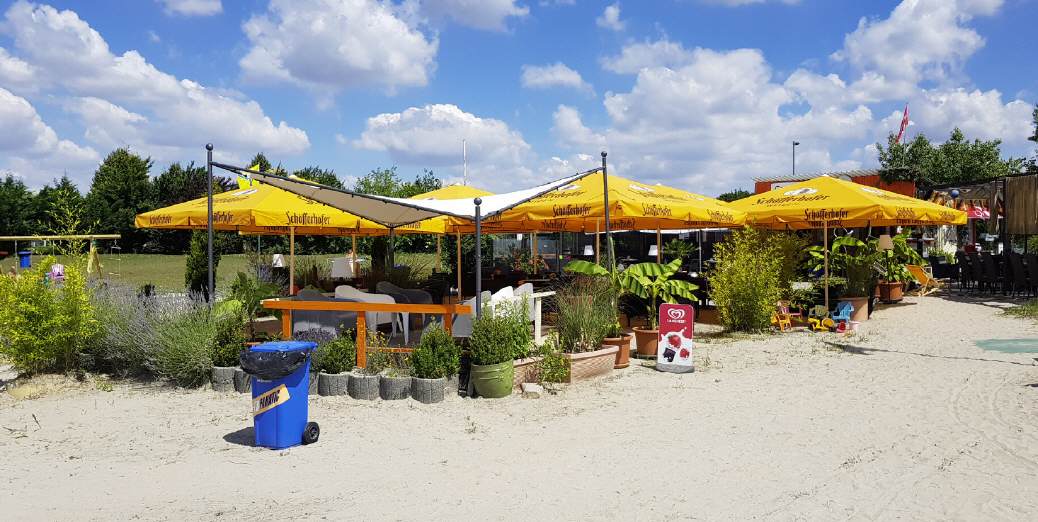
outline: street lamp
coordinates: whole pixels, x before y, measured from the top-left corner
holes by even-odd
[[[801,143],[797,141],[792,141],[792,165],[793,167],[792,172],[794,177],[796,174],[796,163],[795,159],[796,147]]]

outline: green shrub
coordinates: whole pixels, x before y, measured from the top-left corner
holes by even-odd
[[[562,351],[569,353],[578,353],[601,349],[602,341],[617,323],[615,297],[612,290],[612,286],[606,278],[582,276],[574,279],[568,284],[558,289],[556,294],[557,312],[556,324],[559,335],[559,343]]]
[[[244,315],[239,306],[237,310],[229,310],[221,314],[214,312],[213,316],[214,340],[213,365],[226,367],[239,365],[240,352],[244,349],[246,338],[245,334],[246,320]]]
[[[162,298],[143,295],[130,286],[109,283],[100,286],[93,292],[93,301],[102,329],[99,340],[90,348],[87,359],[90,369],[97,372],[111,373],[121,376],[136,375],[143,376],[156,373],[154,363],[159,348],[158,333],[162,326],[183,315],[197,310],[197,304],[186,297],[163,296]]]
[[[473,319],[473,331],[469,342],[473,363],[479,365],[490,365],[527,357],[532,340],[532,333],[527,324],[528,315],[525,299],[498,304],[494,307],[485,306],[480,317]]]
[[[554,337],[550,337],[541,347],[539,353],[541,360],[539,363],[539,379],[541,383],[549,387],[554,384],[563,383],[568,381],[570,373],[570,362],[568,358],[564,357],[558,345],[558,340]]]
[[[447,377],[457,374],[460,364],[460,351],[452,336],[441,327],[435,326],[424,332],[418,346],[411,355],[412,375],[419,378],[431,379]]]
[[[248,331],[248,336],[251,340],[256,338],[255,329],[255,321],[259,314],[264,310],[261,304],[263,300],[277,295],[280,287],[273,283],[261,281],[242,272],[239,272],[230,287],[230,297],[241,303],[241,308],[247,319]]]
[[[55,258],[49,257],[40,262],[35,268],[23,272],[18,278],[0,277],[0,350],[19,371],[30,373],[46,371],[69,371],[79,367],[81,353],[97,340],[101,327],[91,301],[91,292],[79,267],[72,265],[66,266],[65,282],[58,284],[48,281],[47,274]]]
[[[771,232],[746,228],[733,232],[722,242],[715,246],[716,267],[709,277],[712,290],[711,296],[716,305],[721,323],[727,330],[755,332],[769,329],[771,315],[781,295],[780,280],[783,260],[775,242],[770,240]]]
[[[201,385],[209,378],[213,364],[213,357],[215,350],[216,326],[207,309],[201,309],[181,315],[166,323],[156,325],[157,331],[158,350],[155,355],[154,365],[158,374],[179,385],[192,387]]]
[[[189,293],[194,296],[199,296],[208,301],[210,297],[208,286],[208,254],[207,245],[208,237],[206,231],[193,231],[191,237],[189,251],[186,261],[185,278],[185,284]],[[214,272],[214,286],[215,284],[215,273],[220,260],[220,253],[214,248],[213,268]]]
[[[356,363],[356,343],[352,332],[344,332],[340,337],[320,344],[313,355],[313,365],[316,371],[332,374],[342,373],[353,369]]]

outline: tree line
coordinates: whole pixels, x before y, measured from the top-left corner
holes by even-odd
[[[188,251],[191,239],[191,231],[139,229],[133,225],[137,214],[206,196],[208,175],[204,165],[173,163],[153,177],[154,161],[121,147],[108,154],[93,174],[89,189],[85,194],[65,175],[34,192],[19,178],[7,173],[0,182],[0,235],[38,235],[119,233],[122,237],[119,243],[122,252],[180,254]],[[272,164],[261,151],[247,165],[257,165],[261,171],[294,176],[339,188],[348,188],[358,192],[397,197],[409,197],[442,187],[442,183],[431,170],[424,170],[411,181],[402,178],[395,167],[375,169],[363,176],[351,187],[347,187],[332,169],[310,166],[290,172]],[[302,236],[296,239],[299,253],[345,252],[350,238]],[[217,246],[224,253],[240,252],[251,247],[253,239],[234,233],[220,233]],[[399,237],[396,247],[402,251],[427,249],[429,239],[417,236]],[[213,193],[231,190],[238,185],[235,179],[224,176],[214,176]],[[262,238],[263,249],[285,249],[288,241],[276,235]],[[366,248],[371,240],[363,240]]]

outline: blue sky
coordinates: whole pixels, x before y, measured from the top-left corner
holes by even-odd
[[[579,0],[408,0],[388,3],[369,0],[143,0],[134,2],[0,2],[0,171],[12,172],[36,187],[65,172],[85,186],[101,157],[120,145],[156,159],[156,172],[172,161],[204,160],[203,143],[214,142],[219,160],[242,163],[259,150],[290,168],[319,164],[349,179],[377,167],[396,165],[404,176],[429,168],[452,182],[461,176],[461,140],[468,141],[470,183],[497,191],[520,188],[596,165],[604,149],[618,174],[713,195],[735,187],[752,188],[752,178],[790,172],[790,141],[798,139],[797,166],[800,173],[874,167],[874,144],[896,129],[905,102],[911,107],[911,130],[940,141],[957,124],[971,137],[1002,138],[1006,155],[1031,156],[1030,113],[1038,96],[1038,69],[1034,68],[1033,20],[1038,18],[1038,0],[915,0],[895,1],[787,0],[682,0],[598,2]]]

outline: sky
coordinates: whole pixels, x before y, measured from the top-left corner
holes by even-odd
[[[462,181],[464,139],[469,183],[495,192],[519,189],[598,166],[604,150],[612,173],[710,195],[738,188],[753,190],[753,177],[790,175],[794,140],[799,174],[876,167],[875,143],[898,129],[906,103],[910,112],[909,137],[921,132],[939,143],[957,125],[971,138],[1002,138],[1004,156],[1033,156],[1031,115],[1038,93],[1033,21],[1038,18],[1038,0],[681,0],[594,2],[583,0],[100,0],[44,3],[0,1],[0,173],[13,173],[35,189],[66,173],[85,190],[97,165],[113,148],[126,147],[155,161],[154,176],[173,161],[205,163],[204,143],[213,142],[215,160],[244,165],[257,151],[290,170],[312,165],[331,169],[348,182],[376,168],[394,166],[408,179],[428,168],[448,182]]]

